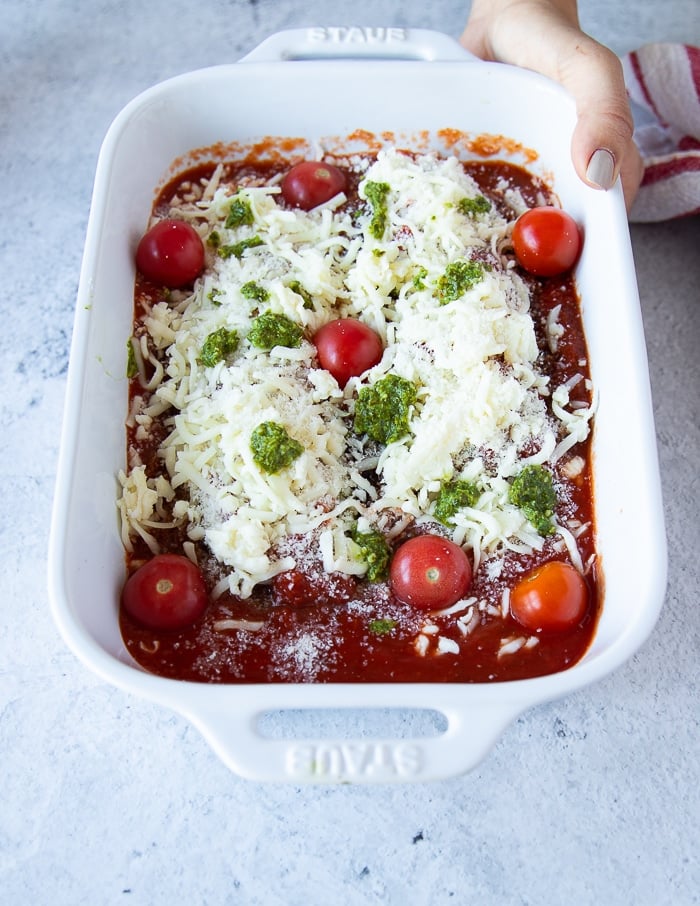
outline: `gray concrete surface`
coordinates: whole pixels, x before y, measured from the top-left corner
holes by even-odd
[[[667,600],[653,636],[626,665],[595,686],[523,715],[473,774],[440,783],[413,786],[305,788],[249,783],[228,772],[192,726],[155,705],[132,698],[89,673],[64,646],[49,617],[45,574],[46,548],[74,303],[98,146],[113,116],[136,93],[177,72],[239,58],[273,30],[306,25],[391,25],[435,28],[457,37],[469,6],[456,0],[356,0],[351,4],[317,0],[209,0],[198,4],[167,0],[4,0],[0,17],[0,260],[3,279],[0,417],[2,599],[0,626],[0,899],[9,906],[121,904],[410,904],[473,903],[482,906],[689,906],[700,901],[697,832],[700,809],[698,662],[700,651],[698,472],[700,445],[700,233],[698,219],[631,228],[648,346],[669,541],[670,567]],[[697,0],[581,0],[583,26],[621,54],[651,40],[700,42]]]

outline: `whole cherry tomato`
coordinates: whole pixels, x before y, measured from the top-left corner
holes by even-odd
[[[326,323],[316,333],[313,338],[321,366],[331,373],[342,388],[351,377],[360,375],[380,361],[383,354],[383,344],[378,334],[363,322],[350,318],[343,318]]]
[[[290,205],[307,211],[329,200],[346,189],[347,183],[346,175],[341,169],[334,165],[315,161],[304,161],[292,167],[282,180],[281,189],[284,200]]]
[[[581,233],[575,220],[567,212],[552,206],[543,206],[530,209],[519,216],[513,228],[512,239],[515,255],[518,262],[525,270],[534,275],[546,277],[558,275],[570,270],[578,259],[582,244]]]
[[[466,553],[461,547],[450,540],[438,535],[425,534],[416,536],[403,543],[394,554],[390,568],[390,582],[393,593],[400,601],[420,609],[430,610],[450,606],[466,595],[472,580],[472,568]]]
[[[138,245],[136,253],[136,267],[150,281],[171,288],[180,288],[192,283],[201,273],[204,267],[205,259],[204,247],[200,236],[190,224],[179,220],[166,219],[160,221],[144,234]]]
[[[570,564],[560,561],[552,561],[535,568],[517,583],[510,593],[510,611],[513,616],[523,627],[532,632],[555,633],[567,631],[580,623],[586,613],[588,601],[588,591],[585,581],[579,572]]]
[[[122,592],[122,604],[126,612],[137,622],[151,629],[160,630],[182,629],[196,622],[206,609],[208,599],[206,586],[199,568],[185,556],[174,554],[158,554],[138,569],[127,579]]]

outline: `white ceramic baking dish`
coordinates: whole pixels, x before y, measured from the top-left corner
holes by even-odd
[[[657,619],[665,588],[666,551],[646,355],[626,217],[620,187],[606,194],[584,187],[573,171],[568,148],[576,114],[570,97],[541,77],[511,67],[474,61],[447,36],[418,29],[298,29],[273,35],[240,63],[196,71],[165,82],[137,97],[114,119],[99,156],[78,295],[49,553],[50,595],[54,617],[70,649],[104,680],[177,711],[198,727],[227,765],[253,779],[328,782],[431,780],[464,772],[478,764],[510,722],[528,708],[584,687],[618,667],[640,647]],[[405,134],[446,128],[509,136],[540,154],[531,168],[548,177],[564,205],[584,227],[585,245],[577,273],[599,405],[594,438],[596,513],[604,587],[603,613],[592,646],[581,662],[566,672],[534,679],[489,685],[341,684],[215,686],[174,681],[147,674],[128,658],[118,629],[118,599],[125,572],[115,504],[118,470],[125,464],[124,417],[126,411],[125,344],[131,326],[135,244],[146,224],[156,187],[169,175],[172,162],[194,148],[266,136],[344,136],[357,129]],[[373,738],[359,729],[358,714],[389,714],[388,709],[425,709],[443,714],[445,732],[413,738]],[[329,708],[344,729],[332,738],[297,739],[262,732],[267,713],[325,712]]]

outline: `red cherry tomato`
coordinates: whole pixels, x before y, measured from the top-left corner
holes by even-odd
[[[447,607],[464,597],[472,581],[472,569],[468,557],[462,548],[450,540],[437,535],[425,534],[410,539],[399,547],[392,560],[390,570],[391,589],[400,602],[425,610]]]
[[[207,605],[207,589],[199,568],[185,556],[174,554],[159,554],[143,565],[129,577],[122,591],[122,604],[127,613],[136,621],[151,629],[160,630],[182,629],[192,624],[202,615]]]
[[[309,210],[329,200],[339,193],[345,191],[347,184],[346,174],[335,165],[312,161],[304,161],[291,168],[282,180],[281,189],[284,200],[290,205],[305,210]]]
[[[576,626],[583,618],[586,612],[588,600],[588,593],[585,581],[578,571],[568,563],[557,561],[550,561],[527,574],[512,590],[510,596],[510,609],[513,616],[521,625],[531,632],[554,633],[563,632]]]
[[[328,322],[317,331],[313,339],[321,366],[331,373],[342,388],[351,377],[360,375],[380,361],[383,354],[383,344],[378,334],[363,322],[350,318],[345,318]]]
[[[520,215],[513,228],[512,241],[517,261],[524,269],[533,275],[547,277],[561,274],[571,269],[576,262],[580,253],[582,242],[580,230],[575,220],[563,210],[550,206],[532,208]]]
[[[203,243],[195,229],[189,224],[183,221],[166,219],[159,222],[146,232],[138,244],[136,255],[136,267],[147,279],[170,288],[179,288],[192,283],[204,268],[205,256]]]

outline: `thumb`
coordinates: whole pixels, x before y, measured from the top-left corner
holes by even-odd
[[[587,36],[580,37],[572,51],[559,66],[558,79],[562,85],[575,99],[577,110],[577,123],[572,138],[571,152],[575,169],[583,180],[595,188],[610,189],[620,175],[626,200],[629,208],[638,188],[642,173],[641,158],[632,138],[634,127],[620,61],[612,52]]]
[[[609,189],[620,175],[628,210],[639,186],[642,170],[640,155],[632,139],[633,123],[628,101],[621,62],[613,52],[580,30],[575,0],[551,0],[547,4],[534,0],[473,0],[472,11],[461,41],[466,48],[482,58],[502,61],[536,71],[560,83],[573,96],[577,110],[577,123],[572,137],[571,156],[577,173],[583,181],[598,188]]]

